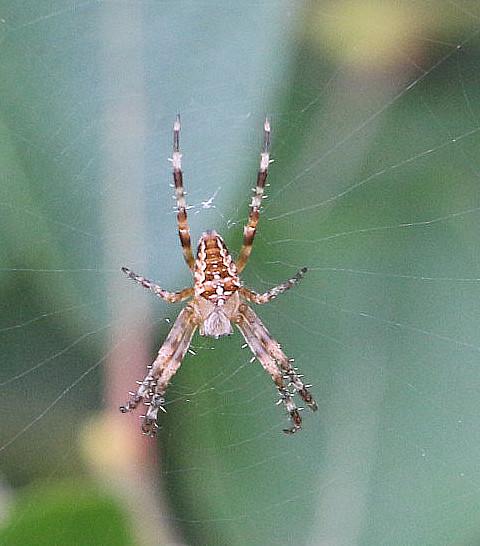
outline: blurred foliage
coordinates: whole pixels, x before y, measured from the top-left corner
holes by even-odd
[[[86,483],[74,482],[58,482],[53,484],[45,483],[30,487],[18,493],[15,502],[15,506],[5,526],[0,532],[0,544],[11,546],[50,546],[54,545],[71,546],[133,546],[134,543],[130,535],[128,517],[113,499]]]
[[[126,517],[116,503],[82,482],[56,484],[56,476],[83,474],[76,441],[82,423],[100,404],[103,394],[99,365],[109,348],[109,318],[105,291],[140,246],[147,257],[138,271],[174,289],[189,281],[177,242],[168,184],[171,119],[178,108],[182,111],[184,160],[194,239],[202,229],[216,227],[237,250],[257,164],[262,114],[272,113],[274,163],[271,169],[269,195],[244,283],[260,291],[286,279],[298,268],[307,265],[311,271],[299,287],[257,312],[312,384],[320,409],[316,416],[304,411],[304,431],[288,439],[281,434],[284,418],[269,378],[241,347],[240,335],[216,341],[194,338],[194,355],[188,355],[168,394],[168,414],[161,419],[159,475],[173,505],[173,517],[189,545],[357,544],[474,545],[480,533],[477,517],[480,501],[478,377],[479,322],[477,284],[479,247],[477,214],[479,161],[477,132],[480,118],[480,52],[474,3],[428,2],[311,2],[302,13],[295,2],[216,6],[205,2],[185,7],[157,3],[55,2],[47,5],[6,1],[0,22],[0,178],[2,379],[2,472],[14,487],[44,478],[42,487],[16,491],[15,509],[0,536],[5,545],[131,544]],[[127,166],[110,186],[103,181],[106,147],[137,139],[136,133],[104,135],[106,107],[121,101],[145,102],[145,162],[128,166],[139,171],[138,180],[126,180]],[[123,36],[118,27],[108,28],[109,6],[117,12],[141,10],[142,39],[134,48],[143,63],[145,94],[128,86],[128,67],[122,65],[122,39],[106,50],[102,33]],[[145,188],[145,232],[135,229],[138,219],[129,217],[128,189],[134,184]],[[131,236],[115,263],[105,263],[106,250]],[[104,235],[105,208],[116,207],[111,227],[115,241]],[[178,310],[155,301],[157,317],[175,317]],[[126,283],[118,298],[149,298]],[[172,325],[156,321],[156,349]],[[219,189],[214,208],[201,207]],[[113,457],[125,456],[117,447]]]
[[[363,118],[373,95],[364,93],[377,74],[370,70],[369,81],[356,80],[358,95],[348,89],[330,132],[320,120],[327,105],[322,99],[309,109],[304,124],[287,124],[274,133],[274,163],[270,171],[271,194],[283,193],[263,217],[250,264],[245,272],[246,284],[259,291],[287,278],[295,269],[275,262],[310,267],[310,271],[297,290],[256,311],[313,385],[321,409],[317,415],[304,411],[304,430],[295,438],[283,438],[279,426],[268,432],[280,418],[268,377],[239,350],[240,336],[215,342],[200,342],[196,357],[186,357],[181,378],[196,395],[189,403],[172,406],[160,437],[165,455],[165,475],[177,512],[195,523],[184,525],[190,544],[337,544],[437,544],[441,543],[476,544],[465,539],[457,542],[458,526],[473,523],[478,501],[465,505],[452,499],[440,484],[444,483],[445,460],[434,453],[444,453],[450,437],[456,438],[455,423],[448,433],[437,409],[445,404],[469,413],[477,406],[476,397],[465,393],[471,380],[478,384],[477,372],[466,354],[463,373],[456,368],[456,383],[462,402],[442,384],[458,356],[454,347],[447,351],[419,334],[426,329],[454,333],[458,329],[456,309],[469,308],[470,290],[455,290],[455,298],[447,297],[440,286],[426,288],[424,283],[392,283],[389,272],[404,274],[436,271],[438,276],[456,277],[476,270],[469,256],[473,243],[470,221],[448,223],[437,230],[380,230],[375,234],[375,226],[397,225],[409,221],[434,219],[454,210],[468,210],[479,204],[478,179],[453,149],[439,150],[430,162],[415,161],[408,167],[402,161],[426,149],[432,138],[432,115],[427,105],[433,95],[436,104],[451,107],[441,114],[442,130],[433,132],[438,143],[448,142],[449,135],[465,133],[475,124],[466,111],[461,118],[454,102],[462,91],[452,92],[449,81],[461,86],[474,105],[480,104],[478,78],[461,82],[455,78],[457,62],[450,63],[385,112],[378,127],[362,131],[330,160],[300,177],[307,193],[297,184],[282,192],[301,165],[298,159],[314,148],[318,157],[335,145],[335,127],[349,120],[355,130],[359,111]],[[344,529],[324,527],[326,535],[311,539],[318,513],[317,487],[325,487],[332,500],[321,519],[341,521],[333,503],[354,502],[367,489],[366,509],[372,518],[381,513],[381,519],[364,523],[360,537],[352,538],[356,531],[347,517]],[[297,113],[308,100],[304,90],[313,88],[320,73],[333,71],[307,44],[299,53],[291,80],[304,85],[294,87],[277,110]],[[332,206],[294,215],[282,222],[268,221],[278,208],[282,213],[319,203],[330,195],[324,190],[338,178],[346,189],[391,165],[403,164],[401,173],[393,167],[371,184]],[[430,489],[430,482],[438,485],[450,507],[441,524],[411,527],[416,516],[427,522],[435,501]],[[386,273],[375,277],[327,272],[337,265]],[[428,470],[409,460],[418,445],[430,446]],[[480,50],[470,51],[461,68],[469,75],[478,66]],[[462,143],[462,150],[471,160],[479,144],[475,136]],[[370,446],[369,422],[378,419],[379,437]],[[366,235],[328,239],[328,235],[366,229]],[[216,386],[214,378],[229,375],[224,369],[241,370],[231,379]],[[408,392],[410,384],[429,394],[412,399]],[[413,426],[399,438],[396,431],[407,418]],[[463,460],[480,484],[473,458]],[[457,493],[464,488],[458,473],[451,483]],[[325,428],[340,437],[329,445]],[[425,438],[424,422],[437,432]],[[450,456],[459,464],[459,453],[450,445]],[[294,242],[325,238],[325,242],[304,244]],[[329,449],[342,452],[329,461]],[[238,249],[241,240],[238,232],[232,247]],[[455,182],[461,173],[461,192]],[[212,385],[201,397],[203,385]],[[275,245],[276,240],[292,241]]]

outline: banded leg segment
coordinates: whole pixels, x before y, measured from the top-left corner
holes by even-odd
[[[190,344],[195,331],[197,327],[192,318],[184,329],[184,334],[181,340],[177,345],[174,354],[162,365],[160,365],[160,373],[158,379],[153,387],[153,394],[150,399],[148,408],[142,422],[142,432],[149,436],[154,436],[158,427],[157,420],[159,410],[166,411],[163,406],[165,402],[164,395],[171,380],[180,367]]]
[[[188,305],[179,315],[158,353],[157,357],[151,366],[148,373],[142,382],[140,382],[136,393],[131,393],[131,398],[126,404],[120,407],[120,411],[124,413],[134,410],[140,402],[144,401],[148,407],[146,414],[142,418],[142,433],[154,436],[157,428],[157,417],[159,409],[163,409],[165,391],[171,379],[179,368],[185,355],[197,326],[193,307]]]
[[[317,411],[318,406],[308,389],[311,385],[305,385],[302,380],[302,376],[298,374],[296,370],[293,366],[293,359],[289,359],[281,349],[279,343],[275,340],[256,314],[251,308],[246,305],[242,307],[241,312],[256,335],[265,347],[268,353],[278,364],[284,374],[284,379],[288,379],[291,384],[312,411]]]
[[[194,267],[194,257],[192,252],[190,230],[187,218],[187,208],[183,183],[183,175],[181,165],[181,159],[182,155],[180,152],[179,142],[180,128],[180,116],[177,115],[173,128],[173,152],[172,157],[173,175],[175,190],[175,196],[177,203],[177,219],[179,236],[185,261],[192,271]]]
[[[258,222],[264,191],[266,181],[268,173],[268,168],[270,160],[269,149],[270,151],[270,124],[267,118],[264,124],[264,139],[259,170],[257,176],[257,181],[255,191],[251,201],[249,217],[247,224],[244,229],[243,243],[236,263],[237,269],[239,273],[243,270],[250,256]]]
[[[170,292],[163,289],[158,285],[147,279],[142,276],[138,275],[126,267],[122,267],[122,271],[131,279],[145,288],[150,290],[159,297],[170,303],[180,302],[193,296],[194,292],[193,287],[186,288],[178,292]]]
[[[250,349],[266,371],[273,379],[280,395],[280,401],[283,403],[292,422],[292,427],[288,429],[283,429],[286,434],[292,434],[301,429],[302,420],[298,409],[285,383],[283,376],[274,359],[267,351],[264,345],[257,336],[255,331],[251,326],[248,320],[241,314],[237,325]]]
[[[304,267],[300,270],[290,279],[285,282],[270,289],[266,292],[262,294],[259,294],[247,288],[243,287],[240,288],[240,294],[249,301],[258,304],[265,304],[296,285],[304,276],[308,269]]]

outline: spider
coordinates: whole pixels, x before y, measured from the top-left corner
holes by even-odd
[[[308,389],[312,385],[305,385],[293,364],[293,359],[288,358],[252,309],[247,303],[266,304],[298,283],[307,271],[304,267],[287,281],[260,294],[242,286],[239,275],[245,267],[251,253],[269,166],[270,126],[267,118],[264,123],[264,139],[256,185],[250,207],[248,222],[244,228],[243,243],[238,258],[234,261],[221,236],[214,230],[204,232],[200,238],[195,259],[192,251],[181,165],[181,154],[179,144],[180,118],[177,114],[173,128],[173,154],[171,158],[177,208],[178,231],[185,261],[193,274],[194,286],[175,292],[166,291],[158,285],[125,267],[121,269],[129,278],[169,303],[179,302],[192,298],[180,313],[143,381],[138,381],[137,392],[130,392],[130,400],[119,409],[123,413],[132,411],[143,401],[148,408],[142,419],[142,432],[149,436],[154,436],[158,427],[157,418],[159,410],[165,411],[165,393],[172,378],[179,368],[191,342],[194,333],[198,327],[200,335],[215,337],[233,334],[232,323],[238,327],[253,354],[272,378],[280,395],[278,403],[283,404],[291,420],[291,427],[283,431],[289,435],[301,429],[302,420],[289,387],[297,392],[312,411],[317,410],[317,405]]]

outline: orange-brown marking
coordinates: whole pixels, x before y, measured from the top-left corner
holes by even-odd
[[[195,280],[195,295],[204,297],[216,305],[223,305],[228,297],[232,295],[241,285],[237,272],[236,266],[222,238],[214,231],[210,231],[203,234],[199,242],[194,274]]]

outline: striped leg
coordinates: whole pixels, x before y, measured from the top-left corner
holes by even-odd
[[[278,363],[284,374],[284,379],[288,379],[300,396],[313,412],[319,408],[308,389],[311,385],[306,385],[301,381],[302,376],[297,373],[296,369],[292,365],[294,359],[289,359],[281,349],[279,344],[271,335],[254,311],[245,304],[240,311],[248,322],[252,330],[265,347],[269,355]]]
[[[247,224],[244,228],[244,234],[242,247],[239,254],[238,260],[236,261],[237,269],[239,273],[243,270],[250,256],[259,218],[260,209],[264,192],[265,185],[268,173],[270,140],[270,127],[269,120],[266,119],[264,125],[264,140],[257,180],[256,189],[251,201],[249,217]]]
[[[304,276],[308,269],[304,267],[295,274],[295,276],[283,283],[270,289],[266,292],[262,294],[259,294],[247,288],[243,287],[240,288],[240,294],[247,300],[257,304],[265,304],[296,285]]]
[[[276,385],[280,395],[280,403],[282,401],[292,422],[292,427],[283,431],[287,434],[292,434],[301,429],[302,420],[298,408],[297,408],[292,396],[287,387],[281,371],[278,367],[274,359],[267,351],[264,345],[258,337],[248,320],[241,314],[237,325],[250,349],[266,371],[272,378]]]
[[[180,120],[180,116],[177,115],[173,128],[173,153],[172,158],[173,174],[175,190],[175,195],[177,203],[177,216],[179,236],[183,252],[184,258],[189,268],[193,271],[194,263],[194,258],[192,253],[190,231],[187,218],[187,209],[183,184],[183,178],[181,166],[181,159],[182,155],[179,148]]]
[[[156,364],[158,363],[159,370],[157,373],[158,379],[154,384],[152,389],[153,393],[149,400],[148,407],[142,422],[142,432],[149,436],[154,436],[158,427],[157,421],[158,411],[161,410],[165,412],[164,405],[165,401],[164,397],[169,383],[180,367],[190,344],[194,333],[197,327],[194,321],[193,314],[186,321],[184,325],[181,339],[175,342],[175,349],[173,354],[169,357],[165,358],[161,355],[163,347],[161,349],[152,369],[153,373]],[[190,313],[191,309],[187,307],[186,310]],[[168,352],[169,348],[167,346],[164,351]],[[168,339],[167,337],[164,347]]]
[[[184,289],[178,292],[170,292],[163,289],[158,285],[147,279],[142,276],[138,275],[126,267],[122,267],[122,271],[131,279],[145,288],[150,290],[159,297],[170,303],[174,303],[182,301],[193,296],[194,290],[192,287]]]
[[[157,426],[157,415],[159,410],[163,409],[165,392],[170,381],[179,368],[185,355],[197,326],[193,307],[187,305],[177,318],[165,341],[161,347],[156,358],[143,381],[138,382],[139,386],[136,392],[130,392],[131,399],[119,409],[123,414],[135,409],[140,402],[144,401],[148,407],[146,414],[142,418],[142,431],[146,434],[151,436],[155,434]]]

